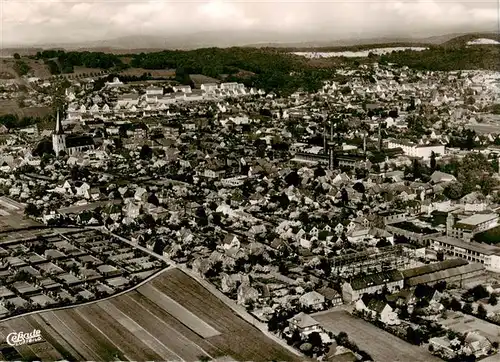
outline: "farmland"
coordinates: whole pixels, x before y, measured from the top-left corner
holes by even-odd
[[[13,331],[27,332],[40,328],[44,342],[20,347],[16,347],[17,351],[4,344],[1,359],[30,359],[55,360],[63,358],[71,360],[179,360],[194,361],[203,356],[214,359],[227,356],[235,360],[251,360],[255,361],[274,360],[290,361],[300,359],[266,337],[262,333],[239,317],[201,285],[178,269],[171,269],[136,290],[114,298],[83,306],[21,317],[0,323],[0,336],[4,341],[7,334]]]
[[[370,354],[376,362],[382,361],[401,362],[409,361],[420,362],[428,362],[439,361],[441,360],[431,355],[426,349],[412,345],[387,332],[386,332],[363,320],[352,316],[344,311],[324,313],[312,316],[328,330],[336,334],[342,331],[347,333],[350,338],[363,350]]]

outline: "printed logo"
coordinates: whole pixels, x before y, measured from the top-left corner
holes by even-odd
[[[6,339],[7,344],[11,346],[19,346],[33,343],[42,341],[41,331],[36,329],[29,333],[17,332],[13,332],[9,334],[8,335]]]

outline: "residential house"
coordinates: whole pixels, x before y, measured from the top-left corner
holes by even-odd
[[[246,305],[257,300],[259,296],[259,292],[248,284],[247,283],[243,283],[238,287],[237,294],[237,300],[238,304],[242,305]]]
[[[299,302],[303,307],[318,310],[322,309],[324,306],[325,301],[325,297],[319,293],[315,291],[310,292],[303,295],[299,298]]]
[[[222,244],[222,248],[225,250],[233,249],[234,248],[239,249],[241,246],[240,242],[237,236],[233,234],[226,234]]]
[[[473,354],[477,357],[483,356],[487,356],[492,349],[492,344],[487,338],[483,336],[477,331],[471,331],[465,334],[465,338],[464,345],[465,343],[464,350],[466,353]]]
[[[304,337],[314,332],[318,332],[319,333],[323,331],[319,323],[309,315],[301,312],[288,320],[289,324],[289,328],[290,332],[298,330],[300,334]]]
[[[325,304],[332,307],[338,306],[343,304],[342,297],[340,293],[333,289],[328,287],[324,287],[322,288],[317,290],[318,293],[322,295],[325,299]]]
[[[355,302],[355,308],[359,311],[363,311],[369,314],[371,318],[376,318],[383,323],[387,325],[397,325],[401,324],[397,314],[389,304],[379,299],[375,298],[362,298]]]

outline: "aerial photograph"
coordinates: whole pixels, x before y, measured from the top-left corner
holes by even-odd
[[[500,0],[0,0],[0,361],[273,362],[500,362]]]

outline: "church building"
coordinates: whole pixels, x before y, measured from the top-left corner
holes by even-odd
[[[70,156],[75,154],[79,152],[83,152],[89,150],[93,150],[95,147],[94,141],[92,137],[84,135],[65,135],[58,111],[57,116],[55,130],[52,136],[52,141],[54,153],[58,156],[63,152]]]

